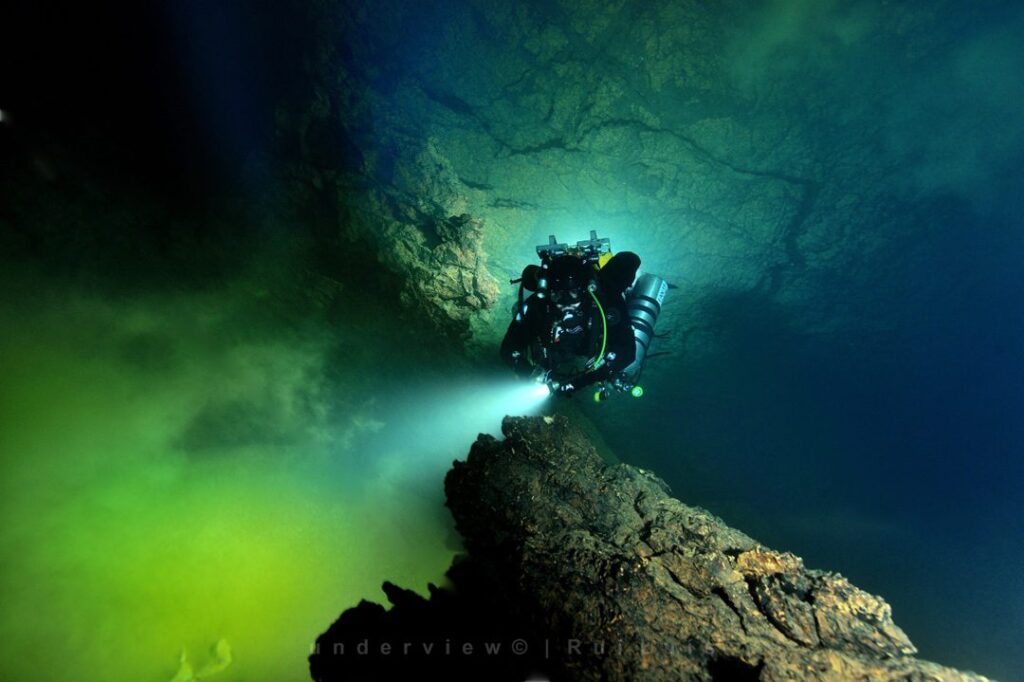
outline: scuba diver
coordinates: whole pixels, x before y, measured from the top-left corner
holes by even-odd
[[[595,400],[607,398],[612,390],[629,391],[637,398],[644,392],[636,383],[668,285],[659,277],[645,274],[633,285],[641,260],[636,254],[628,251],[612,255],[608,238],[598,239],[595,231],[591,231],[591,238],[575,245],[559,244],[552,235],[548,244],[536,247],[542,263],[528,265],[519,279],[511,282],[520,284],[519,295],[512,320],[501,345],[501,358],[521,377],[529,377],[548,386],[553,394],[567,396],[587,386],[598,384]],[[524,290],[534,292],[523,300]]]

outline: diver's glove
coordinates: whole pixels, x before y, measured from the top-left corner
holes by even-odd
[[[556,380],[550,380],[548,385],[554,395],[569,397],[574,393],[577,387],[571,382],[562,383]]]

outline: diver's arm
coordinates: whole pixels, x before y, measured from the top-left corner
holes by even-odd
[[[522,308],[526,309],[526,315],[521,311],[517,311],[509,326],[501,345],[500,354],[504,363],[514,370],[519,377],[529,377],[534,369],[533,363],[529,360],[527,350],[533,334],[534,318],[529,309],[529,302],[533,299],[532,295]]]
[[[601,366],[597,368],[567,380],[567,383],[573,386],[575,390],[609,379],[630,365],[635,357],[635,342],[631,333],[627,343],[617,343],[607,349],[605,353],[605,360]]]
[[[612,372],[607,365],[603,365],[597,369],[570,377],[565,377],[553,376],[559,387],[555,392],[566,393],[570,393],[610,377]]]
[[[610,329],[608,348],[606,352],[606,360],[613,374],[624,370],[632,364],[636,357],[636,339],[627,308],[624,299],[618,308],[621,321]],[[608,358],[609,352],[614,353],[614,357]]]
[[[525,333],[524,325],[520,322],[513,320],[510,324],[501,345],[500,354],[504,363],[512,369],[520,376],[529,376],[532,371],[532,364],[527,357],[527,350],[528,340]]]
[[[594,372],[605,371],[593,381],[603,380],[625,369],[634,361],[636,353],[636,346],[634,332],[630,319],[625,301],[621,293],[609,296],[602,297],[604,300],[606,319],[611,321],[607,326],[607,337],[605,341],[603,362]]]

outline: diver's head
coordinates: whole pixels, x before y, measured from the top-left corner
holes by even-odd
[[[582,299],[579,290],[575,289],[568,289],[566,290],[553,290],[551,293],[551,300],[554,305],[561,309],[578,307]]]
[[[591,265],[578,257],[566,255],[554,258],[548,265],[546,275],[549,298],[555,306],[562,310],[579,307],[584,300],[586,296],[588,286],[592,283],[594,271]]]

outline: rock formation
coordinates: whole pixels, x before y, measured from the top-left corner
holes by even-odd
[[[675,2],[525,2],[506,7],[476,0],[425,3],[316,0],[306,9],[319,34],[308,38],[308,93],[281,106],[277,122],[294,203],[334,217],[325,232],[366,243],[381,262],[408,282],[403,299],[427,312],[434,324],[487,349],[503,327],[515,290],[496,286],[506,276],[514,278],[551,231],[566,240],[583,239],[592,227],[614,236],[613,247],[642,251],[646,269],[686,286],[688,297],[666,312],[665,324],[687,330],[672,341],[692,353],[716,342],[714,307],[721,292],[762,298],[787,307],[809,331],[844,334],[852,321],[884,331],[900,323],[878,310],[873,283],[902,267],[904,254],[931,234],[920,208],[949,190],[931,166],[946,167],[950,146],[921,133],[909,112],[945,104],[913,95],[920,79],[969,87],[945,65],[950,39],[936,18],[971,12],[947,1],[921,9],[907,3],[861,11],[811,3],[775,17],[771,4]],[[479,226],[473,238],[451,241],[435,228],[453,219]]]
[[[310,663],[315,680],[386,678],[394,673],[431,670],[450,678],[524,679],[530,672],[565,680],[794,680],[798,679],[981,680],[985,678],[913,658],[916,648],[893,621],[887,602],[852,585],[839,574],[805,568],[800,557],[767,548],[706,511],[680,503],[656,475],[633,466],[605,464],[577,428],[557,417],[504,419],[504,441],[481,434],[465,462],[456,461],[445,482],[447,502],[465,542],[469,560],[458,561],[449,572],[452,588],[431,588],[429,601],[385,582],[391,610],[366,602],[346,612],[320,640]],[[471,640],[478,654],[397,656],[398,643],[432,641],[458,647]],[[371,650],[381,641],[391,641],[396,655],[359,656],[351,654],[361,641]],[[481,639],[503,642],[506,650],[490,657],[480,654]],[[517,640],[520,652],[507,650]]]

